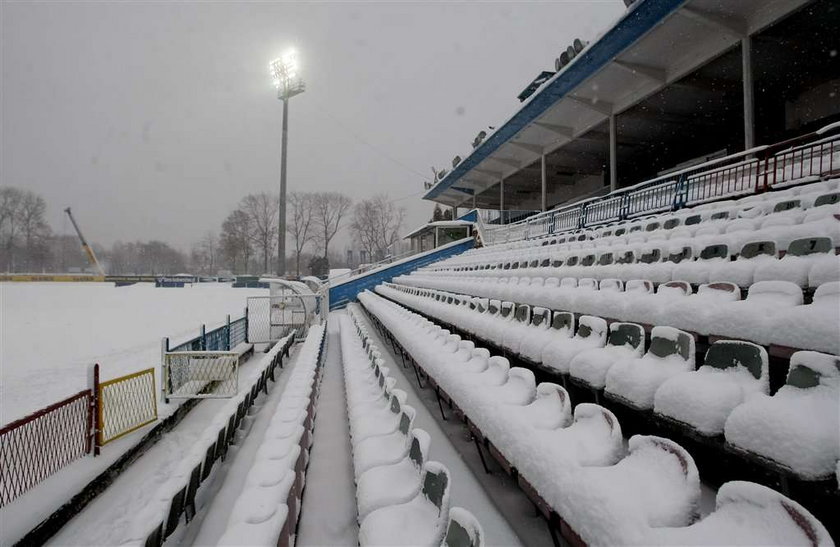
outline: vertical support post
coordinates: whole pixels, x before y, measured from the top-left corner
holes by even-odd
[[[437,248],[439,243],[439,235],[438,228],[436,225],[434,232],[434,244],[433,248]]]
[[[286,176],[287,154],[288,116],[288,98],[283,98],[282,142],[281,143],[281,169],[280,192],[279,210],[277,274],[281,278],[285,276],[285,256],[286,222]]]
[[[500,225],[505,224],[504,219],[505,204],[504,199],[504,178],[500,178],[500,205],[499,209],[500,217]]]
[[[161,386],[161,396],[164,403],[168,404],[169,400],[166,396],[168,383],[168,369],[165,357],[170,349],[168,337],[163,337],[161,343],[161,366],[160,370],[161,380],[160,384]]]
[[[244,312],[244,319],[245,337],[245,341],[251,343],[248,339],[249,325],[249,320],[247,300],[246,301],[246,306]]]
[[[617,127],[615,114],[611,114],[609,118],[609,149],[610,181],[610,192],[614,192],[618,189],[617,176]]]
[[[546,158],[545,154],[542,154],[540,166],[541,166],[541,210],[546,212],[547,208],[547,185]]]
[[[750,36],[741,39],[742,59],[743,103],[744,135],[745,150],[755,147],[754,105],[754,90],[751,49],[752,43]]]
[[[476,207],[476,198],[477,192],[474,191],[473,193],[472,200],[472,208],[475,209]]]
[[[201,345],[201,350],[206,352],[207,348],[206,329],[206,325],[202,323],[200,331]]]
[[[92,394],[90,402],[90,409],[88,422],[89,428],[89,434],[86,443],[87,453],[90,453],[92,448],[94,457],[100,455],[100,433],[102,425],[101,404],[99,396],[99,387],[100,381],[99,368],[99,364],[95,363],[93,367],[92,390]]]
[[[226,350],[230,351],[231,347],[231,325],[230,316],[229,313],[226,317]]]

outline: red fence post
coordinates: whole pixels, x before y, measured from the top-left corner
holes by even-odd
[[[100,395],[99,384],[100,380],[99,375],[99,365],[97,362],[94,366],[93,379],[93,393],[91,399],[91,414],[94,456],[98,456],[100,453],[100,437],[99,433],[103,424],[100,423],[101,418],[99,410],[100,408],[100,403],[99,399]]]

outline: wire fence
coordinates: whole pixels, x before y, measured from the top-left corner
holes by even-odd
[[[145,370],[100,383],[98,383],[96,396],[97,408],[97,445],[102,446],[157,420],[157,405],[155,388],[154,367]]]
[[[0,431],[0,507],[4,506],[65,466],[90,452],[91,448],[92,416],[92,390],[85,390],[5,426]]]

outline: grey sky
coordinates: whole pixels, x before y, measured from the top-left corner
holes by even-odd
[[[0,160],[1,183],[30,189],[46,197],[54,230],[71,233],[60,212],[70,204],[91,241],[108,245],[117,240],[164,239],[185,249],[209,230],[215,231],[236,202],[248,192],[278,191],[281,109],[268,76],[267,63],[292,45],[298,48],[308,90],[290,104],[289,190],[341,190],[355,199],[385,191],[408,210],[406,229],[425,222],[433,205],[418,198],[430,166],[447,167],[454,154],[467,155],[474,135],[484,127],[501,123],[518,108],[517,93],[541,70],[553,68],[553,59],[576,37],[592,40],[625,10],[622,0],[522,3],[376,3],[90,2],[2,3],[2,156]]]

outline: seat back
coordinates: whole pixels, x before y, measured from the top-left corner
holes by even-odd
[[[514,316],[516,321],[520,323],[526,324],[531,321],[531,306],[523,304],[516,306]]]
[[[757,241],[753,242],[747,243],[741,248],[740,257],[744,259],[751,259],[762,255],[777,256],[776,245],[774,241]]]
[[[793,354],[790,359],[790,367],[787,378],[786,384],[802,389],[812,388],[821,385],[830,385],[836,389],[840,388],[840,357],[812,351],[800,351]]]
[[[512,319],[515,303],[506,301],[501,303],[500,316],[504,319]]]
[[[733,283],[729,282],[715,282],[712,283],[700,285],[697,294],[708,298],[723,301],[721,302],[741,300],[741,293],[739,287]]]
[[[788,200],[777,202],[773,208],[773,212],[775,213],[787,211],[801,207],[801,203],[799,199],[792,199]]]
[[[610,330],[608,344],[612,346],[621,347],[629,344],[634,350],[644,346],[644,330],[642,326],[637,324],[631,323],[614,322],[610,326]]]
[[[424,466],[424,474],[423,479],[422,494],[439,510],[439,514],[444,510],[448,509],[450,486],[448,471],[443,465],[437,462],[427,462]]]
[[[444,541],[445,547],[482,547],[484,544],[484,534],[480,524],[474,515],[464,509],[457,507],[452,507],[449,512],[449,523]]]
[[[700,259],[704,260],[715,259],[727,259],[729,256],[728,246],[725,244],[715,244],[706,246],[701,252],[700,255]]]
[[[622,292],[624,289],[622,281],[618,279],[602,279],[599,284],[599,288],[601,291]]]
[[[661,257],[661,251],[658,247],[653,249],[649,249],[642,253],[639,261],[645,264],[650,264],[655,263],[660,261]]]
[[[412,426],[415,416],[415,410],[409,406],[405,406],[400,419],[400,423],[398,428],[401,433],[407,436]]]
[[[726,369],[738,367],[744,368],[757,380],[768,375],[768,360],[766,350],[761,346],[746,341],[723,340],[712,344],[707,351],[703,365],[721,369]]]
[[[651,335],[651,340],[649,352],[655,356],[661,358],[677,355],[684,360],[693,362],[694,358],[694,338],[689,334],[683,331],[669,327],[659,326],[653,328]]]
[[[576,338],[582,339],[592,337],[605,341],[607,333],[607,324],[605,320],[598,317],[585,315],[580,317]]]
[[[560,288],[575,288],[578,286],[578,282],[577,278],[567,277],[561,279],[560,284]]]
[[[568,330],[570,333],[574,331],[575,323],[574,314],[570,312],[555,311],[552,318],[551,327],[554,330]]]
[[[667,257],[667,261],[675,263],[679,263],[692,257],[693,252],[691,246],[684,246],[680,248],[670,251]]]
[[[832,205],[840,203],[840,192],[833,192],[829,193],[823,194],[817,197],[814,203],[814,207],[817,207],[825,205]]]
[[[653,291],[653,284],[650,280],[637,279],[627,281],[625,288],[625,292],[629,292],[645,294],[651,294]]]
[[[795,240],[790,243],[788,249],[787,254],[795,256],[805,256],[813,254],[823,254],[833,252],[833,246],[830,238],[826,237],[814,237],[812,238],[804,238]]]
[[[683,295],[688,295],[692,294],[692,288],[689,282],[679,280],[669,281],[670,282],[665,283],[658,288],[658,293],[662,293],[663,287],[667,289],[672,289],[681,291]],[[663,292],[669,292],[668,290]]]
[[[501,305],[501,301],[494,299],[490,299],[488,303],[488,314],[493,315],[498,315]]]

